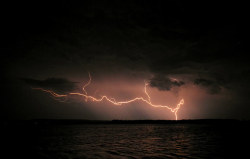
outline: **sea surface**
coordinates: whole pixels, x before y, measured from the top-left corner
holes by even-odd
[[[39,125],[34,125],[2,126],[2,130],[1,141],[4,158],[14,158],[19,157],[42,159],[72,159],[91,158],[95,159],[102,158],[102,159],[109,158],[170,158],[245,158],[244,156],[250,152],[249,147],[249,124],[225,124],[227,125],[213,124],[65,124]]]

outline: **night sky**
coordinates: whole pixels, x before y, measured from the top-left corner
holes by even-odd
[[[122,119],[175,119],[173,113],[163,108],[154,108],[142,102],[136,102],[121,106],[115,106],[105,101],[101,103],[86,102],[80,97],[76,96],[65,102],[61,102],[52,98],[50,94],[32,88],[41,88],[54,91],[60,94],[66,94],[70,92],[82,92],[82,87],[88,80],[88,73],[92,74],[92,83],[85,89],[92,95],[98,97],[106,95],[120,101],[140,96],[146,97],[143,91],[145,80],[149,82],[148,90],[153,103],[169,105],[173,108],[183,98],[185,103],[178,112],[178,119],[205,119],[210,118],[229,119],[250,119],[249,81],[250,79],[249,48],[246,43],[248,27],[247,5],[239,2],[183,1],[178,0],[168,1],[138,1],[121,1],[117,0],[101,1],[92,0],[79,3],[67,2],[54,3],[36,2],[22,3],[24,2],[1,4],[1,11],[1,62],[1,119],[32,119],[41,118],[64,119],[84,119],[99,120]]]

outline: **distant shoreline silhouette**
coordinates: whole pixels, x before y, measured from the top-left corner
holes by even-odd
[[[243,123],[246,124],[250,124],[250,120],[246,120],[228,119],[199,119],[179,120],[131,120],[94,120],[76,119],[34,119],[30,120],[3,120],[1,121],[2,125],[9,125],[16,124],[20,125],[24,124],[24,125],[28,124],[33,125],[60,125],[89,124],[211,124],[216,125],[227,124],[225,125],[232,124],[239,124]]]

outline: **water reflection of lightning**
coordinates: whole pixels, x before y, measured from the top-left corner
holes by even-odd
[[[137,97],[129,100],[123,101],[117,101],[113,98],[110,98],[105,95],[104,95],[99,98],[89,95],[88,94],[85,88],[89,85],[90,85],[92,79],[90,73],[89,74],[89,81],[82,87],[83,93],[73,92],[66,94],[58,94],[51,90],[47,90],[42,88],[32,88],[34,89],[43,91],[50,94],[54,99],[64,102],[62,101],[66,101],[70,95],[74,95],[81,96],[85,99],[86,103],[88,101],[97,102],[101,102],[105,100],[113,104],[118,106],[131,103],[137,101],[142,101],[153,107],[157,107],[166,108],[172,112],[174,113],[176,121],[178,118],[177,113],[181,106],[182,105],[184,104],[184,99],[181,99],[180,101],[175,108],[172,108],[166,105],[162,105],[154,104],[151,102],[151,98],[147,91],[147,87],[149,84],[149,83],[145,81],[144,90],[145,95],[146,93],[147,98],[148,99],[146,99],[142,97]]]

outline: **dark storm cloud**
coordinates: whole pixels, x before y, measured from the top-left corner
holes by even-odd
[[[179,87],[185,84],[183,81],[179,81],[173,80],[167,77],[160,75],[156,75],[158,76],[154,76],[151,80],[150,78],[150,85],[151,87],[155,87],[160,90],[164,91],[168,91],[172,89],[174,87]]]
[[[76,87],[76,82],[72,82],[66,79],[62,78],[50,78],[43,80],[38,80],[29,78],[25,78],[21,80],[25,81],[24,82],[32,86],[33,87],[40,87],[46,89],[51,89],[57,91],[64,92],[68,92],[74,90]]]
[[[136,72],[141,71],[149,72],[154,75],[167,76],[171,74],[189,74],[196,78],[199,75],[205,79],[212,79],[213,84],[202,83],[196,84],[204,88],[212,88],[210,92],[218,93],[220,86],[226,88],[230,85],[233,89],[238,84],[243,82],[238,82],[235,76],[243,78],[241,75],[237,76],[237,71],[244,69],[247,62],[242,54],[237,53],[243,51],[242,47],[244,44],[242,37],[242,31],[240,18],[236,18],[230,10],[224,7],[223,14],[219,14],[224,3],[212,4],[206,4],[206,8],[202,2],[195,2],[201,7],[194,7],[193,2],[177,1],[164,1],[150,2],[128,1],[125,3],[115,3],[111,1],[106,2],[102,1],[86,2],[78,4],[54,4],[58,8],[57,12],[53,9],[53,5],[46,10],[46,15],[42,12],[46,4],[42,7],[37,9],[32,9],[33,14],[21,12],[19,16],[25,17],[23,25],[20,30],[27,28],[25,32],[19,32],[18,34],[21,38],[16,44],[19,50],[14,53],[17,54],[21,51],[26,53],[14,57],[22,56],[21,58],[38,63],[42,69],[64,65],[70,69],[74,66],[81,69],[94,70],[101,72],[110,72],[114,71],[121,72],[125,70],[131,70]],[[172,86],[178,86],[178,83],[164,79],[167,84],[155,82],[154,85],[161,85],[164,90],[170,90]],[[29,25],[28,21],[32,21],[32,25]],[[214,8],[211,14],[210,8]],[[31,47],[33,51],[27,51]],[[24,61],[21,65],[27,65]],[[236,65],[237,69],[233,70]],[[26,35],[26,32],[31,33]]]
[[[41,63],[42,69],[51,67],[50,65],[62,66],[68,66],[70,70],[72,66],[80,66],[81,69],[96,70],[100,72],[110,72],[114,71],[121,72],[125,70],[131,70],[136,72],[141,71],[149,72],[154,75],[167,76],[171,74],[188,74],[198,78],[198,74],[215,82],[209,85],[204,83],[196,84],[204,88],[208,89],[210,93],[219,93],[219,86],[227,88],[231,82],[232,89],[237,82],[233,80],[237,71],[232,67],[236,65],[238,70],[244,69],[244,56],[235,53],[243,50],[241,46],[243,45],[239,30],[235,25],[239,20],[229,16],[233,13],[226,12],[230,15],[225,16],[218,14],[221,7],[213,7],[215,13],[211,15],[209,7],[201,9],[197,6],[197,12],[190,12],[190,7],[192,3],[177,1],[164,2],[164,1],[144,3],[129,1],[121,8],[120,3],[102,2],[96,1],[96,3],[87,3],[83,5],[65,5],[59,6],[59,13],[64,13],[66,8],[68,17],[58,13],[58,16],[52,9],[45,15],[35,12],[39,17],[43,17],[43,21],[37,20],[34,30],[39,32],[31,35],[31,38],[26,36],[24,43],[27,47],[36,46],[33,52],[27,51],[23,57],[35,63]],[[170,90],[174,86],[178,86],[178,83],[161,78],[165,83],[156,82],[151,86],[156,85],[163,90]],[[44,29],[39,29],[40,23],[45,23]],[[40,30],[47,32],[47,34],[40,34]],[[221,82],[216,79],[222,79],[226,82]],[[225,23],[220,22],[222,18]],[[30,17],[26,17],[28,22]],[[46,24],[51,24],[49,28]],[[51,13],[53,16],[47,16]],[[32,39],[32,43],[28,40]],[[26,65],[23,61],[22,65]]]
[[[212,94],[216,94],[220,92],[221,88],[219,84],[214,81],[201,78],[197,79],[195,79],[194,84],[197,85],[204,87],[206,90],[207,88],[208,93]]]

